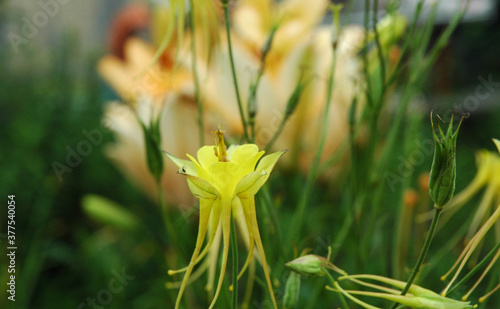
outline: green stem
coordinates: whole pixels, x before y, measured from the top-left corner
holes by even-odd
[[[237,243],[235,227],[234,222],[232,215],[231,216],[231,243],[232,251],[233,273],[233,281],[232,288],[233,286],[232,297],[232,304],[231,308],[235,309],[239,308],[237,307],[238,289],[238,254]]]
[[[270,218],[275,230],[276,234],[277,244],[281,251],[281,254],[285,254],[285,249],[284,249],[282,237],[279,225],[279,222],[275,207],[274,207],[270,190],[268,183],[262,187],[260,195],[262,203],[266,209],[266,211]]]
[[[335,281],[331,275],[328,271],[328,270],[323,267],[321,267],[322,270],[326,275],[333,287],[336,285],[334,285]],[[338,292],[337,293],[339,296],[340,300],[342,304],[345,309],[349,309],[349,307],[342,293]]]
[[[381,77],[382,85],[385,85],[386,77],[386,70],[384,57],[382,48],[377,27],[378,21],[378,0],[374,0],[373,18],[371,19],[373,20],[374,36],[377,49],[377,52],[380,63]]]
[[[200,145],[205,145],[204,136],[203,111],[203,107],[201,102],[200,93],[199,77],[198,76],[196,56],[197,54],[196,41],[194,33],[195,33],[195,17],[193,12],[194,8],[194,1],[190,0],[190,7],[191,5],[190,15],[191,41],[192,63],[192,73],[194,81],[195,92],[194,92],[196,104],[198,109],[198,119],[199,135]]]
[[[266,153],[269,152],[275,142],[281,133],[284,127],[287,122],[288,118],[289,118],[288,115],[285,115],[282,120],[277,130],[274,134],[272,138],[269,142],[265,148]]]
[[[472,276],[483,266],[484,266],[489,259],[493,256],[500,247],[500,241],[488,254],[482,261],[478,264],[460,281],[452,288],[446,294],[450,295],[458,288],[462,285]]]
[[[322,121],[322,129],[320,141],[315,157],[314,161],[309,173],[303,194],[301,195],[297,209],[294,215],[293,221],[290,227],[290,241],[295,240],[300,233],[304,219],[305,210],[309,201],[314,183],[317,177],[320,160],[325,145],[328,128],[328,119],[331,103],[334,82],[334,78],[337,56],[337,49],[333,47],[333,52],[332,61],[330,69],[327,96],[325,104],[325,109]]]
[[[239,111],[241,119],[243,125],[244,137],[247,142],[249,138],[247,130],[247,122],[244,115],[238,84],[237,79],[232,49],[230,30],[229,15],[229,2],[222,1],[222,6],[224,11],[225,23],[226,32],[228,48],[229,55],[234,86],[236,94]]]
[[[161,181],[157,180],[158,201],[162,212],[164,217],[164,222],[168,236],[172,241],[174,243],[175,247],[178,247],[177,244],[176,238],[173,236],[175,235],[172,222],[171,223],[170,218],[167,207],[164,197],[163,193],[163,189],[161,185]]]
[[[436,227],[441,213],[443,208],[437,208],[435,205],[435,210],[433,219],[426,239],[416,264],[404,288],[401,293],[402,296],[406,295],[411,286],[420,270],[422,264],[424,260],[431,243],[434,233]],[[398,305],[396,302],[392,308],[395,309]]]

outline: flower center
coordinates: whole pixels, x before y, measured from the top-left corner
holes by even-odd
[[[229,162],[226,145],[225,144],[223,134],[226,132],[220,129],[222,128],[219,126],[218,130],[214,132],[215,138],[215,142],[216,146],[214,146],[214,148],[215,156],[218,158],[219,162]]]

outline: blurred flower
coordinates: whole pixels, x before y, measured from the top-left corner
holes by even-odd
[[[140,122],[147,123],[151,120],[155,105],[152,101],[142,97],[137,102],[135,108],[116,102],[109,103],[105,110],[105,123],[115,135],[116,141],[105,148],[106,154],[122,171],[133,183],[155,200],[157,195],[156,182],[149,170],[147,164],[144,134]],[[199,142],[192,136],[197,136],[196,121],[192,116],[196,111],[196,106],[188,99],[173,94],[165,103],[163,108],[159,111],[160,115],[161,146],[171,150],[174,154],[179,155],[198,148]],[[171,203],[179,203],[185,207],[192,206],[195,201],[183,183],[169,176],[177,170],[170,165],[165,165],[162,180],[162,186],[167,193],[165,197]]]
[[[319,140],[313,133],[319,129],[318,117],[323,113],[326,99],[328,74],[332,57],[331,26],[320,26],[328,1],[322,0],[301,1],[297,0],[287,0],[276,3],[267,0],[245,1],[238,2],[232,11],[233,49],[240,91],[243,99],[249,99],[249,89],[261,65],[261,52],[271,32],[275,31],[264,66],[264,71],[255,96],[256,107],[255,144],[263,149],[279,129],[280,123],[286,115],[288,102],[297,92],[297,87],[301,87],[299,99],[293,112],[271,150],[292,149],[294,156],[285,159],[289,166],[300,166],[306,170],[314,155],[309,149],[314,149]],[[191,71],[191,53],[189,42],[193,39],[190,31],[174,31],[169,39],[165,29],[175,28],[182,14],[174,14],[175,9],[157,5],[151,15],[154,46],[134,37],[125,42],[123,59],[113,56],[106,56],[100,62],[98,68],[101,75],[135,110],[137,100],[149,102],[154,106],[164,106],[160,120],[161,124],[162,148],[168,148],[175,156],[194,152],[199,146],[193,138],[186,139],[175,136],[179,132],[185,132],[197,136],[193,124],[197,118],[194,94],[194,83]],[[197,59],[205,128],[213,127],[218,123],[225,123],[229,135],[234,137],[241,136],[243,129],[237,106],[226,46],[218,44],[218,36],[222,35],[213,1],[204,0],[195,4],[193,14],[205,17],[196,20],[195,37],[200,47],[196,55]],[[339,34],[334,86],[328,124],[328,134],[321,160],[324,161],[337,151],[347,135],[348,121],[346,114],[354,97],[358,96],[363,83],[361,63],[357,54],[364,42],[364,30],[360,27],[348,26],[334,31]],[[108,152],[123,168],[125,174],[136,177],[133,181],[138,182],[151,196],[155,193],[144,162],[142,133],[133,114],[117,117],[118,105],[112,104],[107,108],[106,119],[120,118],[116,133],[117,141]],[[162,182],[171,184],[163,187],[170,202],[191,204],[185,190],[176,190],[182,185],[175,180],[165,177]],[[189,6],[185,6],[181,12],[187,14]],[[401,29],[401,19],[392,18],[396,21]],[[173,36],[184,36],[180,42]],[[243,104],[245,115],[248,104]],[[362,106],[363,97],[357,99]],[[137,115],[142,120],[145,115]],[[172,13],[176,19],[172,22]],[[178,0],[175,5],[181,5]]]
[[[227,264],[232,214],[232,209],[242,207],[245,221],[248,229],[250,252],[239,276],[245,271],[253,256],[254,245],[256,245],[261,258],[264,271],[270,294],[275,308],[276,304],[258,227],[257,222],[254,196],[268,179],[277,161],[285,151],[277,152],[262,158],[264,151],[259,151],[255,144],[233,145],[227,150],[224,142],[223,133],[220,129],[215,132],[216,140],[216,146],[204,146],[198,150],[197,160],[188,154],[189,161],[178,158],[170,154],[166,153],[179,169],[178,173],[187,177],[189,189],[200,201],[200,209],[199,230],[195,248],[189,265],[185,268],[178,271],[168,271],[171,274],[186,270],[178,296],[175,309],[179,307],[181,298],[194,266],[199,262],[209,250],[216,234],[217,228],[212,228],[208,243],[200,255],[210,218],[214,226],[222,225],[223,247],[222,265],[216,292],[210,307],[213,308],[219,295],[224,277]]]
[[[261,65],[261,50],[271,32],[276,31],[264,65],[264,71],[255,98],[257,104],[255,142],[260,147],[265,147],[279,128],[279,124],[286,115],[288,101],[295,91],[300,79],[308,84],[303,90],[294,113],[285,126],[280,136],[274,145],[274,149],[292,148],[297,157],[287,159],[293,162],[300,160],[306,167],[314,154],[310,151],[319,140],[310,137],[318,128],[318,118],[324,110],[329,69],[332,57],[331,34],[330,26],[318,26],[322,20],[328,2],[315,0],[309,2],[289,0],[274,5],[272,1],[244,1],[235,7],[232,15],[233,33],[233,51],[240,90],[242,98],[249,98],[250,86]],[[347,132],[347,121],[345,117],[353,97],[357,95],[358,89],[357,85],[361,78],[360,62],[356,54],[363,42],[363,30],[359,27],[344,27],[341,32],[338,47],[338,61],[335,73],[336,77],[329,123],[329,132],[323,158],[327,158],[337,149]],[[227,86],[232,84],[227,51],[227,46],[221,46],[214,55],[213,64],[201,75],[211,77],[202,85],[207,107],[222,121],[228,125],[228,132],[234,135],[242,135],[243,129],[239,116],[234,89]],[[274,21],[271,16],[278,16]]]
[[[130,38],[125,42],[124,49],[124,59],[111,55],[106,56],[99,61],[98,70],[101,75],[117,92],[123,99],[128,100],[133,106],[135,101],[142,97],[149,97],[157,101],[162,101],[169,92],[176,92],[181,95],[192,96],[192,81],[189,69],[182,65],[174,64],[174,55],[169,53],[164,54],[160,61],[151,65],[155,51],[154,47],[140,39],[136,38]]]
[[[480,204],[471,224],[469,231],[477,231],[471,238],[455,263],[448,272],[440,279],[444,280],[457,268],[455,274],[441,295],[446,295],[473,253],[477,250],[480,250],[480,245],[488,232],[494,224],[498,224],[500,216],[500,198],[498,195],[500,187],[500,157],[495,155],[484,162],[489,162],[487,166],[480,167],[476,177],[471,184],[477,186],[477,183],[483,184],[488,182],[488,186],[484,197]],[[498,248],[499,240],[496,239],[497,246],[489,254],[496,253],[480,277],[469,291],[463,297],[464,301],[472,293],[492,267],[500,257],[500,248]],[[478,229],[478,224],[486,218],[493,200],[496,206],[497,205],[496,209],[490,217],[486,220],[482,226]],[[487,294],[480,298],[480,303],[488,297],[495,291],[500,288],[500,284]],[[500,153],[500,141],[493,139],[494,142]],[[467,192],[468,188],[463,191]]]
[[[402,291],[383,286],[363,281],[363,279],[373,280],[393,286],[399,289],[403,289],[407,283],[398,280],[374,275],[349,275],[340,277],[338,281],[348,280],[373,289],[382,291],[385,293],[356,290],[345,290],[335,281],[334,288],[327,286],[327,289],[342,293],[345,296],[364,308],[373,309],[378,309],[378,307],[373,306],[355,297],[354,295],[373,297],[393,301],[402,304],[411,308],[424,308],[447,309],[462,309],[475,307],[468,302],[459,301],[441,296],[434,292],[414,284],[409,288],[408,294],[404,295],[399,295]]]

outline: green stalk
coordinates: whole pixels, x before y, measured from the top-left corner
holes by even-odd
[[[478,264],[460,281],[452,288],[446,294],[450,295],[458,288],[462,285],[472,276],[483,266],[484,266],[489,259],[495,254],[498,249],[500,249],[500,241],[488,254],[482,261]]]
[[[335,281],[331,275],[328,271],[328,270],[323,267],[321,267],[321,268],[326,275],[333,287],[335,286]],[[343,294],[339,292],[336,293],[340,296],[339,297],[341,302],[344,308],[345,309],[349,309],[349,307],[345,299]]]
[[[192,64],[192,74],[194,79],[195,93],[195,99],[198,110],[198,119],[199,135],[200,145],[205,145],[204,137],[203,108],[200,96],[200,91],[199,78],[197,69],[196,52],[197,51],[196,44],[195,35],[194,37],[195,31],[195,17],[193,12],[194,8],[194,1],[190,0],[190,6],[191,8],[190,12],[190,16],[191,40]]]
[[[178,238],[174,237],[175,233],[174,231],[172,222],[170,221],[170,217],[168,211],[163,192],[160,179],[157,180],[158,201],[161,209],[163,213],[164,221],[164,223],[166,227],[166,233],[167,231],[169,237],[172,241],[175,247],[179,248],[178,244],[177,239]]]
[[[238,254],[236,234],[233,217],[231,214],[231,236],[230,234],[231,242],[232,252],[233,274],[233,279],[232,288],[233,286],[232,295],[232,303],[231,308],[233,309],[237,309],[238,287]]]
[[[234,86],[236,94],[239,111],[241,119],[243,125],[244,137],[247,142],[249,138],[247,128],[247,122],[244,115],[243,110],[239,89],[237,79],[232,49],[230,30],[229,15],[229,1],[221,1],[224,12],[225,22],[225,26],[227,39],[228,49],[232,73]]]
[[[276,238],[277,242],[282,254],[284,255],[285,251],[283,244],[281,232],[279,226],[279,221],[274,207],[273,206],[272,198],[268,183],[262,187],[261,193],[259,197],[261,202],[265,207],[266,211],[270,218],[275,230],[276,234]]]
[[[320,159],[325,145],[328,126],[328,117],[330,109],[332,94],[333,92],[334,78],[337,56],[337,49],[333,47],[333,52],[332,61],[330,69],[328,88],[324,114],[323,115],[321,136],[320,140],[313,164],[309,173],[303,193],[300,198],[296,212],[295,212],[293,221],[290,227],[290,240],[295,240],[300,233],[303,222],[305,210],[309,201],[314,183],[317,177]]]
[[[406,295],[411,286],[420,270],[422,264],[424,260],[431,243],[434,233],[436,227],[441,213],[444,208],[439,208],[435,207],[434,216],[426,239],[416,264],[405,286],[400,295]],[[395,309],[398,305],[396,302],[391,309]]]
[[[384,88],[385,83],[386,79],[386,71],[385,62],[381,45],[378,30],[377,28],[378,20],[377,12],[378,8],[378,0],[374,0],[373,19],[372,17],[373,22],[375,43],[377,48],[377,52],[380,63],[381,74],[382,87]],[[382,93],[385,92],[383,88]]]

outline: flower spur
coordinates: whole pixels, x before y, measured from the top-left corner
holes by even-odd
[[[228,259],[231,218],[232,209],[241,206],[243,210],[244,220],[248,228],[249,246],[249,253],[237,279],[239,279],[248,266],[253,256],[254,246],[256,246],[260,256],[266,280],[274,307],[277,308],[257,221],[254,196],[268,179],[277,161],[287,150],[278,152],[263,157],[264,151],[259,151],[255,144],[233,145],[227,149],[223,137],[224,131],[218,129],[215,133],[215,146],[204,146],[199,149],[197,155],[197,160],[187,153],[190,161],[177,158],[168,153],[164,152],[179,168],[178,173],[186,177],[190,191],[200,200],[199,229],[195,247],[189,265],[182,269],[169,271],[170,275],[181,272],[185,272],[177,298],[175,308],[179,308],[182,296],[191,274],[196,264],[200,262],[208,252],[214,240],[218,225],[221,224],[223,237],[223,249],[222,264],[216,291],[209,309],[214,307],[221,289]],[[201,251],[210,221],[213,227],[210,233],[207,245]]]

